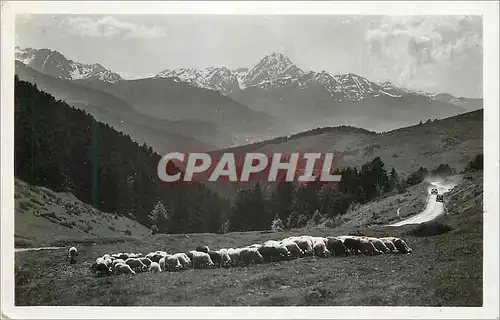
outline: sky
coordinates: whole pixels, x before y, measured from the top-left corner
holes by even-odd
[[[373,81],[389,81],[398,86],[433,93],[444,93],[473,98],[481,98],[483,89],[482,72],[483,65],[482,34],[482,17],[450,16],[311,16],[203,15],[34,15],[17,15],[16,22],[16,45],[22,48],[48,48],[59,51],[69,59],[85,63],[98,63],[128,79],[152,76],[165,69],[186,68],[227,67],[231,69],[254,67],[265,55],[275,52],[283,53],[303,71],[327,71],[333,74],[344,73],[354,73]]]

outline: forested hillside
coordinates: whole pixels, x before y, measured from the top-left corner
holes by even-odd
[[[58,192],[70,192],[79,199],[102,211],[122,213],[149,227],[155,226],[161,232],[179,233],[188,232],[216,232],[220,229],[221,223],[228,212],[229,206],[226,201],[199,183],[172,186],[162,183],[157,176],[157,164],[161,157],[145,144],[141,146],[131,140],[129,136],[115,130],[108,125],[98,122],[90,115],[72,107],[48,94],[38,90],[36,86],[15,78],[15,177],[31,184],[43,186]]]

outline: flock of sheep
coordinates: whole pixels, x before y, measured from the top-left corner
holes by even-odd
[[[192,268],[197,269],[219,267],[247,266],[253,264],[301,258],[305,256],[317,256],[322,258],[358,254],[372,255],[386,253],[401,253],[408,254],[413,251],[402,238],[388,237],[379,238],[348,235],[350,236],[324,237],[300,236],[289,237],[280,241],[269,240],[262,244],[255,244],[241,248],[211,250],[206,246],[198,246],[195,250],[184,253],[169,254],[165,251],[152,252],[143,257],[141,253],[124,253],[106,254],[96,259],[90,270],[95,274],[101,275],[134,274],[147,271],[153,272],[176,271]],[[69,251],[70,263],[76,263],[77,251],[73,246]]]

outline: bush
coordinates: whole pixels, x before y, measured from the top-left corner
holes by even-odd
[[[287,223],[287,228],[289,229],[303,227],[307,225],[308,221],[309,220],[307,215],[303,214],[299,214],[295,211],[293,211],[288,218]]]
[[[483,170],[483,163],[484,159],[483,158],[483,154],[478,154],[473,160],[469,162],[467,169],[467,171],[476,171]]]
[[[321,223],[323,219],[323,217],[319,211],[320,210],[316,210],[313,215],[311,219],[312,223],[314,223],[314,225],[317,225]]]
[[[343,216],[337,216],[335,217],[326,219],[323,225],[325,227],[330,228],[334,228],[338,227],[347,221],[345,217]]]
[[[308,219],[307,215],[303,214],[301,215],[299,215],[297,223],[297,227],[303,227],[307,225]]]
[[[230,225],[229,220],[226,220],[221,226],[220,230],[222,234],[228,233],[230,230]]]
[[[288,229],[291,229],[296,227],[298,222],[298,216],[299,216],[297,212],[293,211],[288,217],[286,225],[287,225]]]
[[[410,174],[410,176],[406,179],[406,183],[404,187],[412,186],[418,184],[422,182],[428,174],[428,170],[426,168],[422,167],[421,166],[418,170]]]
[[[157,234],[158,232],[159,231],[157,226],[155,225],[154,224],[151,228],[152,234],[153,235]]]
[[[274,231],[283,231],[285,228],[283,223],[281,219],[280,219],[277,214],[271,224],[271,230]]]
[[[449,176],[453,174],[453,169],[447,164],[440,164],[436,169],[432,170],[432,174],[436,176],[443,177],[443,178]]]
[[[126,235],[131,236],[132,234],[130,230],[128,229],[127,228],[124,232]]]
[[[334,218],[329,218],[325,221],[324,226],[328,228],[333,228],[337,227],[337,225],[335,221],[334,222]]]

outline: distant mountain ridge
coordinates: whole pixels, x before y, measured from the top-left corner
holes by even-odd
[[[94,116],[97,120],[105,123],[124,133],[129,134],[131,138],[141,144],[145,142],[159,152],[164,152],[170,148],[194,148],[198,149],[215,148],[218,144],[211,144],[211,140],[216,140],[217,131],[200,123],[191,124],[184,122],[177,122],[151,117],[138,113],[133,107],[123,100],[106,92],[81,85],[77,83],[45,74],[27,66],[20,61],[16,61],[16,74],[20,79],[36,85],[38,89],[49,93],[56,98],[65,102]],[[202,139],[209,136],[214,139]],[[228,143],[220,143],[224,146]]]
[[[294,86],[304,89],[314,86],[321,86],[327,91],[334,102],[355,102],[370,97],[377,97],[381,95],[386,95],[393,98],[400,98],[406,95],[419,95],[424,96],[431,100],[437,100],[459,106],[464,106],[467,111],[478,109],[479,99],[456,97],[447,93],[440,93],[436,94],[397,87],[389,82],[378,83],[352,73],[333,75],[325,70],[319,71],[305,71],[299,68],[284,54],[275,52],[265,56],[252,68],[243,68],[231,69],[224,67],[211,67],[203,69],[189,68],[167,69],[158,73],[154,78],[171,78],[201,88],[220,92],[224,95],[230,95],[254,87],[265,91],[273,89]],[[57,51],[45,48],[41,49],[15,47],[15,58],[36,70],[56,77],[68,80],[97,80],[110,83],[115,83],[123,79],[120,75],[104,67],[98,63],[86,64],[67,59],[64,55]],[[473,106],[467,106],[470,101],[474,101]]]
[[[212,67],[201,70],[193,68],[170,69],[164,70],[153,77],[131,80],[126,80],[98,64],[87,65],[67,59],[59,52],[47,49],[16,49],[16,59],[39,72],[67,82],[94,89],[95,97],[85,97],[67,100],[73,105],[94,99],[93,105],[99,107],[101,117],[108,107],[105,99],[117,106],[121,103],[99,93],[107,93],[123,102],[137,113],[147,117],[166,120],[175,125],[175,132],[202,141],[218,148],[239,145],[327,126],[354,126],[377,132],[383,132],[416,124],[429,119],[440,119],[483,108],[482,100],[456,97],[445,93],[431,94],[398,87],[389,82],[374,82],[353,73],[333,75],[326,71],[308,71],[301,69],[282,53],[272,53],[263,57],[253,68],[240,68]],[[76,89],[60,82],[58,86],[50,79],[51,85],[44,89],[56,96],[65,97]],[[116,119],[106,118],[101,120],[112,122],[119,129],[121,117],[118,112]],[[203,123],[199,130],[196,123]],[[141,120],[142,125],[150,126]]]
[[[16,60],[16,73],[20,79],[37,85],[37,87],[74,106],[90,113],[100,121],[107,123],[115,128],[128,134],[138,142],[146,142],[161,153],[173,148],[180,150],[211,150],[262,139],[274,134],[267,134],[265,129],[277,127],[279,120],[271,117],[265,113],[252,110],[217,92],[203,89],[170,79],[156,79],[152,78],[133,80],[123,80],[113,83],[97,80],[68,80],[38,71]]]
[[[226,95],[254,87],[264,90],[294,86],[302,89],[314,86],[322,86],[327,90],[333,101],[338,102],[350,101],[354,102],[362,100],[368,97],[376,97],[383,95],[399,99],[405,95],[421,95],[433,100],[445,101],[444,96],[449,97],[445,102],[461,106],[471,98],[455,97],[447,93],[435,94],[397,87],[389,82],[377,83],[352,73],[334,75],[324,70],[318,72],[314,71],[305,71],[296,66],[290,59],[281,53],[272,53],[262,58],[252,69],[242,68],[233,70],[223,67],[200,69],[191,68],[169,69],[164,70],[157,74],[155,78],[173,78],[201,88],[218,91]]]
[[[98,63],[90,64],[85,64],[68,59],[62,54],[57,51],[48,49],[36,49],[30,48],[22,49],[19,47],[15,47],[15,59],[38,71],[48,74],[55,77],[70,80],[84,79],[91,80],[98,80],[113,83],[122,80],[121,76],[105,68]]]

